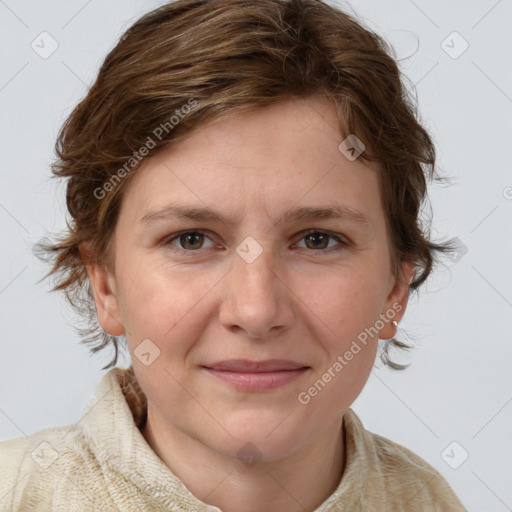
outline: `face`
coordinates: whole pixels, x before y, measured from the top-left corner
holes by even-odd
[[[145,162],[125,192],[115,232],[113,268],[88,267],[95,294],[99,322],[108,333],[126,336],[136,376],[147,397],[152,418],[172,431],[197,440],[219,454],[233,456],[250,441],[268,461],[288,455],[316,439],[342,417],[364,387],[374,363],[378,338],[386,339],[395,335],[392,319],[399,321],[405,311],[412,268],[404,264],[404,281],[393,278],[384,215],[378,187],[377,167],[370,167],[359,158],[351,162],[337,147],[343,141],[333,104],[322,98],[287,99],[262,109],[236,114],[205,126]],[[330,208],[359,214],[337,217],[319,212]],[[184,212],[203,208],[209,215]]]

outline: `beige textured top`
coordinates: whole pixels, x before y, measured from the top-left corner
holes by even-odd
[[[138,511],[212,512],[221,510],[198,500],[170,470],[146,442],[139,429],[146,417],[146,399],[135,378],[132,369],[113,368],[102,378],[96,394],[87,404],[82,418],[76,425],[46,429],[29,436],[0,443],[0,511],[41,511],[63,512],[86,511]],[[313,512],[356,511],[412,511],[445,512],[466,511],[444,478],[421,458],[402,446],[366,430],[353,410],[349,409],[344,417],[346,466],[337,490]]]

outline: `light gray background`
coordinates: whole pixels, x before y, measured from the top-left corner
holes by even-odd
[[[512,136],[512,0],[415,0],[353,0],[350,4],[367,25],[392,42],[401,60],[401,68],[416,86],[422,118],[438,144],[438,171],[453,178],[453,186],[429,189],[434,215],[434,238],[458,237],[467,250],[457,261],[447,260],[424,289],[419,301],[411,301],[399,333],[405,329],[418,348],[407,358],[413,365],[403,373],[377,367],[353,407],[367,428],[412,449],[441,472],[470,511],[512,511],[511,463],[512,459],[512,382],[511,361],[512,275],[511,270],[512,168],[509,155]],[[2,325],[0,372],[0,440],[31,434],[44,428],[77,422],[88,398],[94,393],[110,355],[90,356],[72,327],[76,320],[59,295],[48,293],[49,282],[38,283],[47,267],[30,252],[34,242],[65,227],[65,187],[49,177],[55,139],[59,128],[76,103],[85,95],[104,57],[121,35],[139,16],[164,2],[153,0],[76,0],[56,1],[0,0],[0,134],[1,154],[0,221],[1,230],[0,305]],[[30,46],[43,30],[49,32],[60,46],[48,59],[42,59]],[[467,41],[469,48],[455,59],[462,43],[454,31]],[[461,465],[465,452],[470,455]]]

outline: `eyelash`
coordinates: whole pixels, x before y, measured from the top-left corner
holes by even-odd
[[[314,250],[316,249],[310,249],[311,252],[322,255],[328,253],[335,253],[345,249],[350,246],[350,242],[331,232],[315,229],[310,229],[301,233],[300,241],[309,234],[319,234],[326,235],[339,243],[339,247],[335,248]],[[174,234],[171,238],[167,238],[163,243],[163,245],[183,254],[195,253],[201,251],[201,249],[191,250],[180,248],[171,244],[175,240],[186,234],[202,234],[209,238],[204,230],[190,230],[184,231]]]

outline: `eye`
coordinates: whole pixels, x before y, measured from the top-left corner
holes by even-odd
[[[181,247],[177,247],[177,248],[188,252],[192,252],[202,248],[203,243],[205,238],[210,239],[201,231],[187,231],[178,234],[167,240],[166,244],[175,245],[171,243],[176,240],[177,240]]]
[[[324,231],[311,229],[301,234],[301,240],[306,240],[306,248],[312,249],[315,253],[335,252],[345,248],[350,244],[345,239],[337,235]],[[335,240],[338,243],[338,247],[334,246],[334,248],[328,248],[329,241]]]

